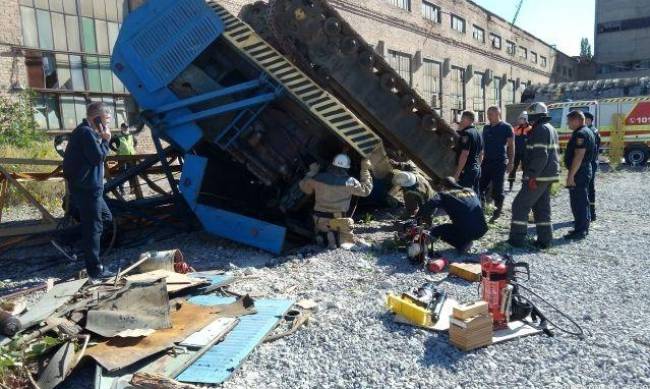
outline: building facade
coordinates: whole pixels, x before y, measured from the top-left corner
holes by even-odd
[[[40,129],[51,131],[70,130],[85,117],[85,107],[88,102],[102,100],[112,107],[117,125],[128,121],[128,112],[136,109],[130,102],[128,92],[110,69],[110,55],[120,27],[130,8],[127,0],[0,0],[0,93],[9,94],[19,93],[28,90],[34,93],[35,122]]]
[[[454,120],[459,112],[466,109],[475,110],[482,122],[485,118],[485,110],[492,105],[502,106],[519,101],[526,85],[575,80],[577,76],[577,61],[503,19],[467,0],[329,0],[356,30],[447,120]],[[143,1],[109,0],[0,0],[2,21],[0,32],[0,93],[11,93],[29,88],[39,94],[36,117],[40,127],[51,130],[71,128],[79,119],[83,107],[88,100],[99,98],[114,105],[119,121],[125,120],[131,109],[127,92],[108,67],[112,47],[123,18]],[[222,0],[235,13],[253,0]]]
[[[650,3],[646,0],[596,0],[595,50],[594,60],[597,65],[598,78],[620,78],[650,76],[650,18]]]

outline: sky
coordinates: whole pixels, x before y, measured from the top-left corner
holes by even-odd
[[[569,55],[578,55],[580,51],[580,40],[584,37],[588,37],[593,49],[595,10],[595,0],[525,0],[515,24],[551,45],[557,45],[558,49]],[[509,21],[513,19],[519,0],[473,0],[474,2]],[[581,19],[574,16],[581,15]]]

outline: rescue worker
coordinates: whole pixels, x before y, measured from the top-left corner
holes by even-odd
[[[120,127],[121,130],[119,135],[112,137],[112,138],[109,144],[110,149],[115,152],[119,156],[131,156],[136,154],[137,140],[134,135],[129,133],[129,129],[126,123],[122,123]],[[126,172],[132,165],[128,162],[123,162],[121,168],[122,172]],[[124,196],[124,184],[119,184],[119,192]],[[132,179],[130,183],[132,190],[133,190],[135,183]]]
[[[101,102],[94,102],[87,106],[86,117],[72,133],[65,151],[63,162],[63,170],[70,196],[70,204],[78,212],[85,263],[89,278],[93,281],[110,275],[104,269],[99,257],[100,249],[100,240],[103,230],[103,224],[112,221],[112,216],[103,197],[104,185],[104,161],[109,152],[109,142],[111,138],[111,133],[109,127],[112,117],[108,106]]]
[[[512,191],[516,177],[517,172],[521,164],[523,172],[523,161],[526,149],[527,137],[531,129],[531,127],[528,121],[528,113],[524,110],[519,116],[516,128],[514,129],[515,141],[515,156],[512,170],[510,171],[508,179],[509,183],[509,191]]]
[[[461,253],[469,252],[474,241],[484,236],[488,229],[478,195],[470,188],[460,186],[453,177],[448,177],[442,181],[442,190],[429,201],[423,205],[418,213],[418,218],[423,220],[430,219],[432,214],[438,209],[444,210],[451,219],[451,223],[435,226],[430,231],[432,238],[438,238],[454,247]]]
[[[559,181],[560,166],[558,153],[559,145],[557,132],[550,123],[551,118],[544,103],[536,102],[527,109],[528,115],[532,128],[528,135],[527,145],[523,163],[524,170],[522,182],[522,187],[513,202],[511,227],[509,239],[510,244],[517,247],[525,245],[526,241],[529,214],[532,209],[536,226],[537,238],[535,245],[540,248],[547,248],[551,246],[553,235],[553,229],[551,221],[551,208],[550,201],[552,184]]]
[[[401,188],[405,206],[405,210],[402,216],[403,219],[408,219],[413,217],[421,206],[428,201],[434,196],[434,192],[426,178],[416,170],[409,171],[393,170],[392,182],[393,186]]]
[[[339,154],[334,159],[330,167],[325,172],[319,173],[320,167],[315,163],[310,166],[310,170],[305,177],[299,184],[300,189],[308,195],[315,194],[315,201],[313,215],[317,240],[321,240],[325,234],[328,248],[334,249],[339,246],[346,249],[351,248],[355,243],[353,232],[353,220],[347,216],[352,196],[365,197],[369,196],[373,187],[373,181],[369,170],[371,166],[370,161],[365,159],[361,162],[360,181],[350,176],[349,171],[351,164],[350,156],[344,154]]]
[[[564,162],[568,172],[566,186],[569,189],[571,209],[574,217],[574,230],[564,237],[568,240],[580,240],[586,238],[589,231],[590,219],[589,196],[588,191],[592,174],[591,173],[593,159],[593,155],[595,150],[595,139],[593,133],[585,124],[585,117],[582,112],[577,110],[571,112],[567,115],[569,128],[573,131],[564,154]]]
[[[480,196],[482,204],[485,204],[488,188],[492,186],[492,197],[494,200],[496,208],[491,219],[492,223],[501,216],[505,196],[504,191],[504,183],[506,172],[510,173],[513,169],[515,150],[514,134],[511,126],[501,120],[501,111],[499,107],[493,106],[488,108],[487,113],[489,124],[484,126],[482,136],[484,148],[480,178]]]
[[[600,153],[601,143],[601,138],[598,129],[593,125],[594,119],[594,115],[589,112],[584,113],[586,119],[585,124],[593,133],[595,142],[594,155],[592,163],[592,175],[591,179],[589,183],[589,194],[590,212],[591,222],[596,222],[596,198],[595,183],[596,175],[598,168],[598,161]]]
[[[464,187],[473,189],[478,194],[480,193],[479,184],[479,180],[481,172],[480,156],[483,150],[483,145],[481,137],[474,125],[476,119],[474,111],[464,111],[461,116],[458,133],[459,137],[459,143],[456,147],[457,161],[457,165],[454,177],[459,184]]]

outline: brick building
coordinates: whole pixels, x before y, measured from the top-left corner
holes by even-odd
[[[526,85],[573,80],[577,75],[577,62],[549,45],[470,1],[450,0],[332,0],[330,1],[363,36],[382,55],[448,120],[463,109],[473,109],[483,118],[487,106],[508,104],[518,101]],[[52,130],[73,128],[83,115],[83,108],[89,99],[100,99],[114,106],[118,122],[126,121],[128,113],[136,110],[118,79],[111,74],[109,66],[111,50],[123,18],[143,1],[136,0],[0,0],[0,94],[15,93],[25,89],[32,89],[38,94],[35,117],[40,128]],[[224,4],[235,12],[252,0],[223,0]]]

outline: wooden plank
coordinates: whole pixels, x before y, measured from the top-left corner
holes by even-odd
[[[457,319],[463,320],[471,318],[475,316],[484,315],[488,313],[488,306],[487,302],[483,301],[479,301],[473,304],[460,306],[453,309],[453,317]]]
[[[199,331],[191,335],[180,343],[181,346],[193,348],[199,348],[207,346],[215,338],[220,338],[230,331],[237,321],[237,318],[220,318],[214,321]]]
[[[42,215],[44,219],[45,219],[53,223],[55,222],[55,218],[31,195],[31,193],[12,177],[10,173],[0,164],[0,172],[9,180],[28,201],[37,208]]]
[[[2,181],[0,181],[0,223],[2,220],[3,210],[5,206],[5,202],[7,197],[8,189],[8,182],[6,179],[2,179]]]
[[[0,158],[0,165],[28,165],[51,166],[58,166],[62,164],[63,160],[46,160],[42,159],[22,158]]]
[[[50,232],[53,232],[57,230],[56,219],[55,222],[42,222],[38,224],[34,225],[25,225],[13,227],[4,227],[0,228],[0,238],[12,237],[16,237],[26,235],[31,235],[42,234]]]

